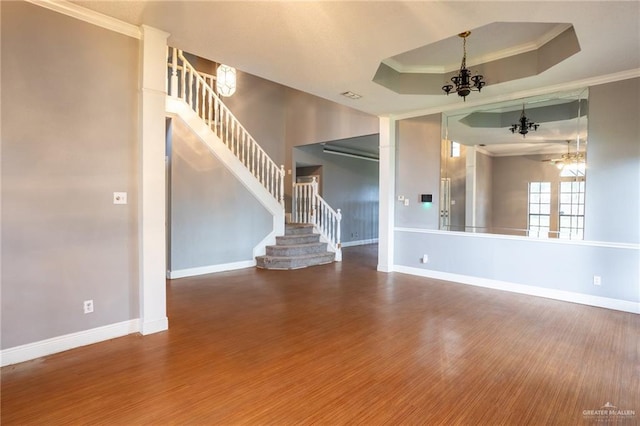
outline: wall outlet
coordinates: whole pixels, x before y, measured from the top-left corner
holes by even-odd
[[[593,278],[593,285],[600,286],[602,282],[601,278],[602,277],[598,275],[594,275]]]
[[[125,192],[114,192],[113,195],[113,204],[127,204],[127,193]]]
[[[428,263],[428,255],[426,254],[424,254],[422,258],[422,263],[426,263],[424,264]]]
[[[399,195],[398,197],[398,201],[404,201],[405,199],[404,195]]]
[[[83,302],[84,314],[92,313],[94,310],[93,300],[87,300]]]

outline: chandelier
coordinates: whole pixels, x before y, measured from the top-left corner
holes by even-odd
[[[472,76],[470,70],[466,68],[466,39],[471,33],[470,31],[466,31],[457,35],[463,39],[463,56],[461,66],[457,76],[453,76],[451,79],[454,85],[448,84],[442,87],[442,90],[446,92],[447,96],[453,90],[455,84],[455,92],[466,101],[466,96],[468,96],[472,90],[477,90],[479,93],[486,84],[483,80],[483,76],[477,74]]]
[[[523,136],[523,139],[530,130],[537,131],[539,124],[533,122],[528,119],[525,115],[525,107],[523,103],[521,115],[518,123],[512,125],[509,130],[514,134],[517,132]]]

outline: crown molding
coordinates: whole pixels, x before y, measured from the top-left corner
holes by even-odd
[[[467,60],[467,66],[468,68],[511,57],[537,50],[567,30],[572,28],[572,24],[560,23],[536,40],[521,44],[483,55],[477,56],[468,55]],[[387,58],[381,62],[400,73],[418,73],[447,74],[455,72],[460,69],[460,61],[452,64],[438,65],[413,65],[407,66],[392,58]]]
[[[27,2],[77,19],[136,39],[142,39],[142,34],[138,26],[136,26],[106,15],[85,8],[69,2],[65,0],[26,0]]]
[[[567,91],[620,81],[640,77],[640,68],[632,69],[615,73],[572,81],[549,86],[521,91],[499,96],[484,99],[480,101],[476,100],[467,102],[463,105],[458,103],[447,105],[442,105],[422,110],[418,110],[402,114],[388,115],[388,117],[394,120],[400,120],[413,118],[440,113],[452,113],[458,111],[491,104],[501,102],[517,100],[524,98],[549,94],[562,91]]]

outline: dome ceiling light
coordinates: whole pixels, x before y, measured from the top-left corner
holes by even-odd
[[[470,71],[466,66],[466,39],[471,33],[470,31],[466,31],[457,35],[463,39],[463,56],[462,61],[458,75],[452,77],[451,80],[454,84],[448,84],[442,87],[442,90],[448,95],[453,90],[455,84],[455,92],[466,101],[466,97],[474,90],[480,92],[481,90],[486,84],[483,80],[483,76],[478,74],[472,76]]]

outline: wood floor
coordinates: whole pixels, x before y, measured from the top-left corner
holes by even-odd
[[[635,410],[636,416],[609,418],[606,424],[640,424],[640,316],[620,312],[393,273],[387,274],[375,272],[375,245],[344,249],[344,262],[294,271],[244,270],[176,280],[168,284],[170,331],[144,337],[133,335],[12,366],[2,368],[1,424],[107,424],[111,425],[160,424],[202,424],[221,425],[254,424],[290,425],[305,424],[545,425],[604,424],[584,410],[598,410],[608,402],[623,410]]]

